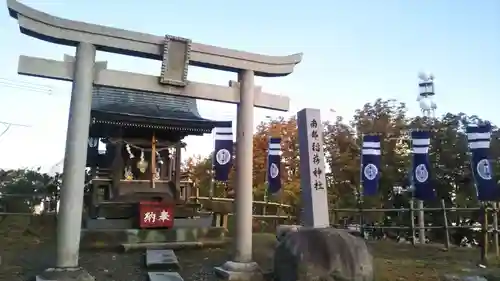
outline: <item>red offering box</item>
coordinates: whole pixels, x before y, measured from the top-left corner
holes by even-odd
[[[172,205],[163,204],[160,202],[148,202],[144,201],[139,203],[139,224],[140,228],[169,228],[173,226],[174,216],[174,209]]]

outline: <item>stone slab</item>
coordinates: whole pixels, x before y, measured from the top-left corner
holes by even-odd
[[[148,272],[148,277],[149,281],[183,281],[183,279],[178,272]]]
[[[169,249],[148,249],[146,252],[146,265],[148,269],[154,268],[157,269],[172,269],[176,270],[180,268],[179,262],[176,256],[174,251]]]

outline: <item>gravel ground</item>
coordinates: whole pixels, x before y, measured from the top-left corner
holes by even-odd
[[[81,253],[80,264],[94,276],[98,281],[103,280],[117,280],[140,281],[147,280],[146,272],[144,264],[145,256],[143,252],[138,251],[133,253],[89,252]],[[208,281],[217,280],[213,273],[213,267],[222,264],[226,259],[226,254],[224,250],[210,250],[189,251],[179,251],[175,253],[179,259],[182,268],[179,273],[187,281]]]
[[[124,253],[108,252],[101,251],[97,252],[86,251],[80,253],[80,265],[84,268],[99,281],[103,280],[138,281],[147,280],[145,265],[145,254],[141,251]],[[15,247],[11,247],[7,250],[1,250],[2,262],[0,266],[0,281],[18,281],[34,280],[34,277],[45,269],[54,265],[55,257],[54,249],[55,243],[46,243],[27,245],[26,243],[24,248]],[[213,273],[213,267],[224,263],[227,259],[228,255],[224,249],[206,249],[202,250],[191,250],[177,251],[176,254],[180,261],[182,267],[179,273],[187,281],[211,281],[216,279]]]
[[[439,281],[439,274],[457,272],[464,269],[473,269],[479,258],[479,249],[453,249],[449,251],[443,251],[438,247],[429,246],[413,247],[409,245],[385,241],[369,242],[375,257],[376,281]],[[0,220],[0,281],[19,281],[34,280],[34,276],[55,264],[55,227],[48,227],[52,223],[44,222],[39,225],[31,225],[27,228],[23,227],[16,228],[15,224],[8,224]],[[111,280],[122,281],[140,281],[147,280],[144,259],[144,251],[126,253],[85,251],[80,253],[80,265],[90,272],[99,281]],[[182,267],[180,274],[187,281],[216,281],[212,268],[222,264],[229,258],[232,246],[222,249],[186,250],[176,252]],[[265,271],[269,270],[266,266],[271,266],[273,247],[276,242],[275,236],[271,234],[265,235],[254,235],[253,247],[253,257]],[[494,260],[494,253],[490,255]]]
[[[34,234],[26,229],[19,231],[5,231],[0,234],[0,281],[18,281],[34,280],[35,276],[47,268],[55,266],[55,230],[47,231],[45,226],[41,232],[39,228]],[[145,268],[145,251],[121,253],[109,251],[81,251],[79,264],[99,281],[107,280],[132,281],[139,281],[148,280]],[[230,256],[232,246],[223,249],[184,250],[175,252],[181,264],[180,275],[187,281],[209,281],[216,280],[212,267],[222,265]],[[268,247],[256,244],[256,248],[263,249]],[[256,252],[256,256],[263,256],[262,253]],[[271,240],[275,241],[274,235],[270,235]]]

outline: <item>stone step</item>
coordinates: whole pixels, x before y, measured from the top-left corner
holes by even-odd
[[[227,229],[220,227],[210,227],[206,228],[198,227],[175,227],[172,229],[82,229],[80,244],[82,249],[105,248],[113,249],[122,247],[123,244],[153,243],[174,242],[193,242],[207,240],[224,240],[227,233]]]
[[[183,279],[178,272],[148,272],[148,279],[151,281],[183,281]]]
[[[158,270],[176,270],[180,269],[180,265],[178,260],[173,250],[167,249],[148,249],[146,252],[146,266],[149,270],[153,269]]]
[[[227,238],[223,238],[219,239],[203,239],[200,241],[192,241],[170,242],[163,242],[141,243],[125,243],[121,244],[121,249],[125,252],[141,250],[156,249],[168,249],[173,250],[190,249],[213,248],[217,248],[226,246],[230,243],[231,239]]]

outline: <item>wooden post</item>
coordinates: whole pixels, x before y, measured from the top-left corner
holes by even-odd
[[[493,204],[493,222],[494,244],[496,257],[499,257],[500,255],[499,235],[498,230],[498,203],[496,202],[494,203]]]
[[[488,256],[487,258],[488,252],[488,243],[489,245],[488,236],[488,212],[486,204],[483,203],[481,208],[482,210],[482,215],[483,219],[482,224],[482,235],[481,256],[481,262],[484,266],[488,264]]]
[[[195,189],[195,204],[200,204],[200,200],[199,199],[200,195],[200,191],[198,186],[197,184],[193,182],[193,186]],[[196,210],[197,212],[201,211],[201,207],[197,207]]]
[[[182,142],[179,141],[176,145],[175,162],[175,168],[174,166],[175,171],[175,175],[174,180],[176,187],[179,191],[180,187],[181,175],[181,160],[182,146]]]
[[[221,226],[226,229],[228,229],[228,219],[229,215],[226,213],[227,214],[222,214],[221,222]]]
[[[414,212],[414,203],[413,199],[410,199],[409,204],[410,223],[410,230],[412,238],[412,245],[415,246],[416,240],[415,233],[415,229]]]
[[[198,185],[194,183],[193,184],[194,188],[195,186],[195,203],[198,204],[200,203],[199,199],[200,195],[200,191]]]
[[[161,165],[160,166],[160,179],[163,180],[167,179],[168,177],[168,150],[164,150],[163,148],[163,150],[159,152],[161,159],[163,160]]]
[[[156,167],[156,139],[154,131],[153,132],[151,142],[151,161],[150,165],[151,177],[151,188],[155,188]]]
[[[444,226],[445,238],[445,247],[447,250],[451,247],[450,246],[449,230],[448,223],[446,209],[446,205],[444,199],[441,199],[441,205],[443,213]]]
[[[268,202],[268,194],[267,187],[265,187],[264,196],[264,202],[265,202],[262,209],[262,215],[264,216],[266,215],[266,211]]]
[[[112,183],[110,187],[105,192],[105,200],[108,200],[115,197],[115,196],[119,195],[120,180],[124,177],[124,169],[125,165],[129,166],[130,160],[125,164],[122,154],[123,148],[124,146],[122,142],[117,142],[119,143],[114,144],[114,156],[111,167],[112,171],[111,170],[112,176]]]
[[[89,217],[92,218],[96,218],[97,216],[97,203],[101,203],[98,197],[99,190],[97,189],[99,188],[97,184],[95,184],[93,180],[97,177],[97,167],[95,164],[95,166],[91,168],[91,180],[89,184],[91,195],[91,199],[89,203],[88,208]],[[52,208],[52,201],[50,205]],[[57,207],[57,202],[56,205]]]
[[[173,167],[174,155],[170,152],[172,151],[168,150],[168,176],[167,174],[168,181],[172,181]]]
[[[362,202],[360,202],[359,207],[359,218],[360,234],[363,239],[365,239],[364,228],[364,218]]]

